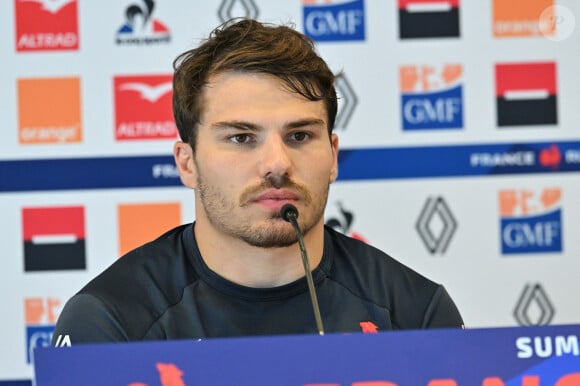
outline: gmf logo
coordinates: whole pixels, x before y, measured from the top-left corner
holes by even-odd
[[[562,252],[562,229],[561,210],[560,206],[562,193],[560,188],[546,188],[538,191],[523,189],[511,189],[499,191],[500,223],[500,233],[502,254]]]
[[[27,343],[27,363],[31,363],[31,360],[34,349],[38,347],[46,347],[50,346],[55,324],[61,309],[61,302],[59,299],[50,297],[33,297],[24,299]]]

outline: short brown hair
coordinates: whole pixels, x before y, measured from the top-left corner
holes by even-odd
[[[313,101],[323,100],[327,111],[329,135],[333,129],[337,112],[337,99],[334,83],[335,77],[324,60],[316,53],[314,42],[308,37],[287,26],[280,26],[263,23],[249,19],[233,19],[217,27],[199,47],[187,51],[178,56],[174,61],[173,94],[173,111],[175,120],[181,139],[190,144],[195,150],[197,127],[200,121],[203,106],[201,98],[203,89],[211,75],[226,71],[236,71],[269,74],[281,79],[289,89]]]

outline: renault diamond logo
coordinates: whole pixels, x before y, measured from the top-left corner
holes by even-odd
[[[514,312],[514,316],[519,325],[524,326],[534,326],[549,325],[555,314],[555,310],[546,293],[542,286],[537,283],[535,284],[526,284],[516,306]]]
[[[346,77],[344,75],[337,77],[335,85],[338,96],[338,110],[335,125],[336,128],[342,129],[346,128],[355,108],[358,103],[358,99]]]
[[[258,8],[253,0],[223,0],[218,10],[218,16],[221,21],[224,22],[231,19],[235,17],[244,17],[252,19],[257,19],[259,12]]]
[[[447,204],[442,197],[429,197],[426,202],[423,208],[416,224],[416,228],[425,245],[432,254],[438,253],[443,254],[446,250],[457,227],[457,222]]]

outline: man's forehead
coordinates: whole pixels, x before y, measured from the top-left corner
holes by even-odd
[[[208,112],[212,114],[218,112],[222,115],[231,116],[234,120],[236,115],[247,116],[252,111],[259,112],[261,106],[263,114],[288,114],[289,119],[297,120],[318,118],[326,120],[326,106],[322,100],[313,101],[293,90],[280,79],[272,75],[267,74],[229,71],[212,75],[205,86],[202,95],[202,119]],[[291,119],[292,114],[297,116]]]

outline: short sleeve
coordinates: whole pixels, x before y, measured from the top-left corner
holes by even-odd
[[[464,322],[457,307],[448,293],[443,286],[439,286],[432,299],[425,313],[422,325],[422,328],[464,328]]]
[[[111,313],[100,300],[93,296],[88,294],[77,294],[68,301],[62,311],[58,319],[53,336],[52,341],[52,346],[65,346],[86,343],[113,342],[129,341],[127,335]]]

